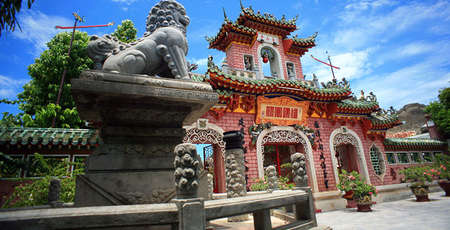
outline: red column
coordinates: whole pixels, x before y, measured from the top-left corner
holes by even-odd
[[[224,160],[222,156],[225,153],[221,153],[219,148],[215,145],[213,146],[214,150],[214,154],[213,152],[214,158],[214,180],[215,184],[214,188],[215,192],[221,193],[225,193],[226,192],[226,188],[225,173]]]

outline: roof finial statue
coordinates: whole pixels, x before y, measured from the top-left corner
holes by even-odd
[[[244,10],[244,6],[243,5],[242,0],[240,0],[240,6],[242,10]]]
[[[365,98],[364,91],[362,90],[360,90],[361,95],[359,99],[360,100],[365,100]]]
[[[224,20],[228,22],[229,20],[226,14],[225,8],[223,7]]]

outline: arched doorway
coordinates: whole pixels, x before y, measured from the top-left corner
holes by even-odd
[[[265,148],[267,151],[268,147],[266,146],[276,146],[271,148],[275,148],[275,152],[278,147],[278,153],[275,157],[275,159],[278,155],[280,165],[286,157],[286,152],[291,154],[295,152],[300,152],[306,154],[307,163],[307,167],[309,182],[311,186],[313,191],[319,191],[317,183],[311,144],[310,143],[306,135],[300,130],[296,130],[292,127],[276,126],[269,129],[263,130],[259,135],[257,139],[256,145],[257,151],[258,173],[258,177],[263,178],[264,176],[264,159],[268,157],[265,156]],[[289,160],[290,162],[290,155],[288,155]],[[272,152],[272,158],[274,157]]]
[[[336,180],[336,184],[339,183],[338,173],[343,169],[347,171],[357,171],[365,179],[367,183],[370,183],[370,179],[369,175],[366,161],[363,150],[363,146],[361,141],[356,133],[352,130],[350,130],[345,127],[341,127],[333,131],[330,136],[330,147],[332,158],[332,162],[335,176]]]
[[[224,165],[225,143],[223,140],[223,130],[219,127],[213,124],[207,123],[207,119],[203,119],[203,124],[199,126],[200,122],[195,123],[190,126],[185,126],[186,134],[183,140],[184,143],[201,144],[211,144],[213,150],[212,159],[214,163],[214,192],[218,193],[222,193],[226,192],[225,172]]]

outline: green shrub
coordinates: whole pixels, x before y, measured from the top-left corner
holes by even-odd
[[[42,155],[35,153],[34,156],[39,165],[41,166],[37,172],[41,178],[35,180],[31,183],[25,183],[16,187],[13,193],[6,201],[1,208],[11,208],[44,205],[48,203],[48,192],[50,180],[57,177],[61,181],[60,200],[63,202],[73,202],[75,195],[75,181],[76,175],[82,174],[84,170],[82,163],[73,163],[65,159],[60,162],[54,167],[50,167],[47,161],[43,157]],[[70,166],[74,166],[74,170],[71,176],[70,170]]]
[[[404,175],[407,182],[412,182],[414,187],[415,186],[420,186],[425,185],[426,182],[431,182],[433,178],[435,169],[434,169],[430,166],[417,166],[415,167],[411,167],[401,170],[400,169],[400,174]]]
[[[438,177],[442,179],[445,179],[450,180],[450,155],[440,154],[439,154],[435,156],[435,160],[433,164],[433,165],[435,168],[436,172],[435,172]]]

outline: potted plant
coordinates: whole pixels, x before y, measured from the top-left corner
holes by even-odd
[[[429,166],[424,166],[422,167],[418,166],[416,167],[412,167],[401,170],[400,169],[400,173],[404,175],[407,182],[411,182],[410,188],[415,196],[416,196],[416,201],[419,202],[429,201],[428,197],[429,189],[429,184],[432,180],[435,171],[436,170]]]
[[[360,212],[369,212],[373,210],[371,210],[372,200],[372,195],[376,197],[377,193],[375,186],[365,183],[365,181],[361,180],[356,182],[356,185],[353,191],[353,197],[357,204],[357,211]]]
[[[439,154],[435,156],[434,166],[435,170],[436,177],[437,175],[440,179],[438,183],[440,186],[445,192],[445,196],[450,196],[450,156],[448,155],[443,154]]]
[[[347,200],[347,208],[355,208],[356,206],[356,202],[353,198],[354,191],[353,191],[357,185],[357,182],[361,181],[360,176],[356,171],[348,172],[346,170],[342,170],[340,174],[339,175],[339,183],[337,184],[337,188],[342,191],[344,192],[343,198]]]

